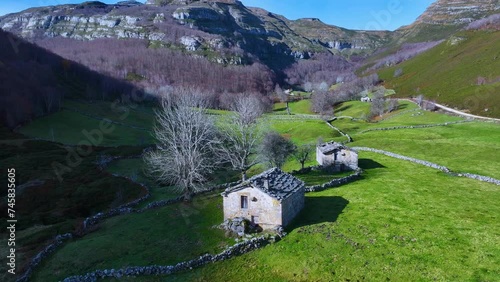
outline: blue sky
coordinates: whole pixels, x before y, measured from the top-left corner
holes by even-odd
[[[248,6],[260,7],[272,12],[283,15],[290,19],[294,19],[306,17],[312,17],[319,18],[326,23],[352,29],[361,29],[394,30],[401,26],[412,23],[434,0],[306,0],[242,0],[243,3]],[[12,12],[16,12],[34,6],[45,6],[69,3],[77,3],[84,2],[84,0],[0,0],[0,15]],[[113,3],[118,1],[102,0],[100,2]]]

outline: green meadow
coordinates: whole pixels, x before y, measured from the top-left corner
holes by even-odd
[[[495,281],[500,275],[500,248],[498,244],[500,206],[499,201],[500,192],[497,186],[459,178],[454,178],[429,168],[371,153],[362,152],[360,165],[366,170],[363,179],[340,188],[307,195],[304,210],[288,229],[289,235],[279,242],[248,254],[173,277],[173,281],[380,281]],[[130,281],[161,281],[147,278],[137,278]]]
[[[281,241],[245,255],[168,277],[125,278],[125,281],[312,281],[406,281],[410,280],[429,281],[493,281],[500,276],[500,249],[498,245],[500,230],[500,191],[496,185],[451,176],[430,168],[372,153],[361,152],[359,162],[365,173],[360,180],[334,189],[307,194],[305,208],[286,230],[290,234]],[[222,223],[222,199],[217,193],[194,200],[191,204],[176,204],[137,214],[125,215],[108,219],[99,224],[98,230],[86,236],[72,240],[59,249],[39,267],[33,277],[33,281],[52,281],[98,269],[159,264],[172,264],[193,258],[205,253],[217,253],[235,241],[213,226]],[[375,122],[345,118],[332,121],[332,125],[352,136],[355,141],[348,146],[368,146],[434,162],[449,167],[453,170],[481,174],[499,178],[500,124],[473,122],[419,129],[400,129],[384,131],[365,131],[378,128],[445,123],[464,120],[458,117],[422,111],[411,102],[401,102],[398,110],[385,115]],[[323,120],[294,117],[308,112],[303,109],[292,112],[292,118],[277,118],[275,113],[263,117],[265,128],[276,130],[297,144],[316,143],[318,139],[346,141],[338,132],[333,130]],[[153,196],[148,202],[171,198],[177,195],[170,189],[157,184],[145,174],[142,158],[129,158],[112,162],[107,168],[108,172],[129,177],[150,187]],[[348,102],[337,106],[335,112],[358,119],[369,112],[369,105],[361,102]],[[309,185],[320,184],[347,174],[330,175],[321,172],[296,175]],[[219,178],[214,177],[214,183],[233,180],[238,176],[222,171]],[[283,167],[287,172],[300,168],[299,163],[291,158]],[[250,176],[266,168],[263,164],[250,169]],[[315,155],[313,151],[307,165],[315,165]]]

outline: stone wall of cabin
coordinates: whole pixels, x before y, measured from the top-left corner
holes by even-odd
[[[336,151],[332,153],[327,155],[323,154],[317,146],[317,151],[316,155],[318,164],[325,166],[329,166],[335,164],[335,171],[343,170],[340,165],[344,163],[345,167],[344,170],[356,170],[358,167],[358,155],[355,151],[343,149],[339,151]],[[335,162],[335,154],[337,154],[337,159]]]
[[[278,225],[282,225],[282,206],[280,202],[266,194],[260,190],[252,187],[249,187],[244,189],[230,193],[226,196],[223,197],[224,220],[237,217],[242,217],[252,221],[252,216],[258,216],[256,223],[260,225],[264,229],[271,229]],[[242,209],[241,207],[241,196],[248,196],[248,209]]]
[[[354,170],[358,169],[358,155],[355,151],[342,149],[338,154],[338,161],[339,161],[345,164],[349,169]]]
[[[282,201],[282,226],[287,226],[296,216],[303,208],[304,207],[305,195],[304,197],[305,189],[301,188],[299,192],[295,193],[289,197]]]

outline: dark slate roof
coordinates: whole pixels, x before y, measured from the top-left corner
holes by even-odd
[[[333,142],[329,142],[318,145],[318,147],[321,153],[325,154],[329,154],[337,150],[343,150],[341,149],[349,150],[353,151],[352,150],[346,146],[340,143],[335,142],[331,141]]]
[[[236,186],[226,189],[222,194],[224,197],[230,193],[244,189],[250,186],[259,189],[270,196],[280,201],[287,198],[305,186],[304,182],[289,174],[284,172],[278,168],[273,168],[258,175],[254,176],[250,178],[246,181]],[[269,182],[268,189],[265,188],[265,183],[266,179]]]

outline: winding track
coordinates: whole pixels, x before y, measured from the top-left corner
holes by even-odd
[[[488,121],[500,122],[500,119],[487,117],[470,114],[460,111],[451,108],[437,103],[433,102],[436,106],[436,107],[448,112],[465,117],[470,118],[483,120]],[[408,101],[415,103],[416,104],[417,104],[414,100],[406,98],[401,98],[397,100]],[[431,104],[431,101],[423,100],[426,102],[430,102]]]

